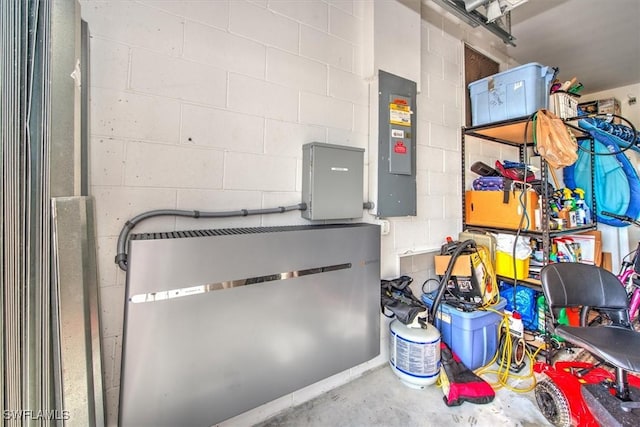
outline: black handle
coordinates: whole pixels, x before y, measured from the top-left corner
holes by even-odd
[[[604,211],[600,211],[602,215],[612,217],[624,222],[632,224],[640,227],[640,221],[635,220],[635,219],[625,215],[621,215],[609,212]]]
[[[621,215],[605,211],[601,211],[601,213],[602,215],[607,216],[626,222],[632,222],[635,221],[631,218],[625,215]]]

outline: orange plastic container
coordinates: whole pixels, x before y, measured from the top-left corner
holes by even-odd
[[[520,223],[523,212],[522,206],[520,200],[521,191],[509,191],[508,196],[508,203],[503,203],[504,197],[504,191],[479,191],[472,190],[466,191],[465,202],[465,224],[510,229],[517,229]],[[522,225],[522,230],[532,230],[536,228],[535,211],[538,205],[538,194],[534,191],[526,191],[523,197],[523,201],[526,208],[526,215]]]
[[[570,327],[571,326],[579,326],[580,324],[580,307],[571,307],[566,309],[567,318],[568,318]]]

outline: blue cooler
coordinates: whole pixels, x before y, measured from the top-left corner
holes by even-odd
[[[440,331],[442,340],[456,353],[466,367],[474,370],[487,364],[494,356],[498,348],[498,328],[502,319],[502,315],[489,311],[478,310],[471,312],[465,312],[445,303],[441,303],[437,313],[435,325]],[[502,312],[506,304],[506,300],[502,298],[492,309]],[[423,294],[422,300],[430,309],[433,301],[428,294]]]

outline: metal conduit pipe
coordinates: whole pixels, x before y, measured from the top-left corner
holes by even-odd
[[[164,216],[174,216],[196,218],[221,218],[236,217],[277,213],[282,213],[295,210],[303,211],[307,209],[306,203],[299,203],[299,204],[274,208],[256,209],[253,210],[243,209],[235,211],[209,212],[203,212],[196,210],[186,210],[164,209],[149,211],[138,215],[125,223],[119,235],[117,246],[117,254],[115,258],[115,263],[125,272],[128,266],[127,262],[126,245],[129,234],[134,227],[142,221],[153,217]]]
[[[194,218],[223,218],[265,214],[282,213],[295,210],[305,211],[308,208],[305,202],[294,205],[251,210],[245,209],[234,211],[210,212],[203,212],[196,210],[186,210],[164,209],[149,211],[138,215],[125,223],[119,235],[117,246],[117,254],[115,258],[115,263],[125,272],[128,266],[127,262],[126,245],[129,233],[137,224],[146,219],[159,216],[176,216]],[[373,209],[376,205],[372,202],[363,202],[363,209]]]

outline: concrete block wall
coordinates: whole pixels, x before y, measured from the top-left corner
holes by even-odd
[[[117,1],[81,1],[82,17],[89,23],[91,60],[90,78],[91,94],[90,189],[96,201],[105,386],[107,395],[108,425],[116,425],[121,360],[125,275],[113,263],[118,233],[126,220],[142,212],[159,208],[195,209],[216,211],[259,208],[295,204],[300,201],[302,144],[313,141],[367,147],[368,83],[361,77],[355,53],[361,51],[362,5],[351,1],[322,2],[276,1]],[[137,231],[307,223],[296,211],[280,215],[203,221],[170,218],[154,219],[139,225]],[[293,397],[284,398],[286,406],[292,405]],[[345,382],[351,374],[347,372],[339,380]],[[304,398],[305,392],[299,392],[296,402]]]
[[[294,204],[300,201],[302,144],[317,141],[366,148],[378,143],[369,134],[370,80],[365,62],[371,58],[373,49],[364,29],[373,27],[373,1],[347,0],[181,1],[159,0],[81,0],[82,18],[89,24],[91,53],[90,80],[91,93],[90,192],[95,197],[103,345],[104,382],[107,395],[108,425],[116,425],[121,361],[125,275],[113,262],[118,234],[125,221],[142,212],[162,208],[195,209],[212,211],[262,208]],[[414,1],[409,11],[420,14],[420,60],[413,69],[420,77],[417,165],[418,216],[389,219],[390,233],[382,237],[382,277],[395,277],[403,270],[429,277],[432,252],[446,235],[456,235],[461,226],[460,127],[464,120],[462,42],[468,42],[502,62],[508,62],[498,43],[479,31],[474,32],[436,8]],[[344,383],[372,367],[385,363],[387,357],[386,324],[382,319],[381,357],[231,419],[228,425],[249,425]],[[256,217],[207,220],[156,218],[138,225],[136,232],[217,227],[306,224],[297,212]],[[494,153],[479,150],[475,153],[495,158]],[[363,221],[377,221],[365,211]],[[367,175],[363,199],[368,199]]]

